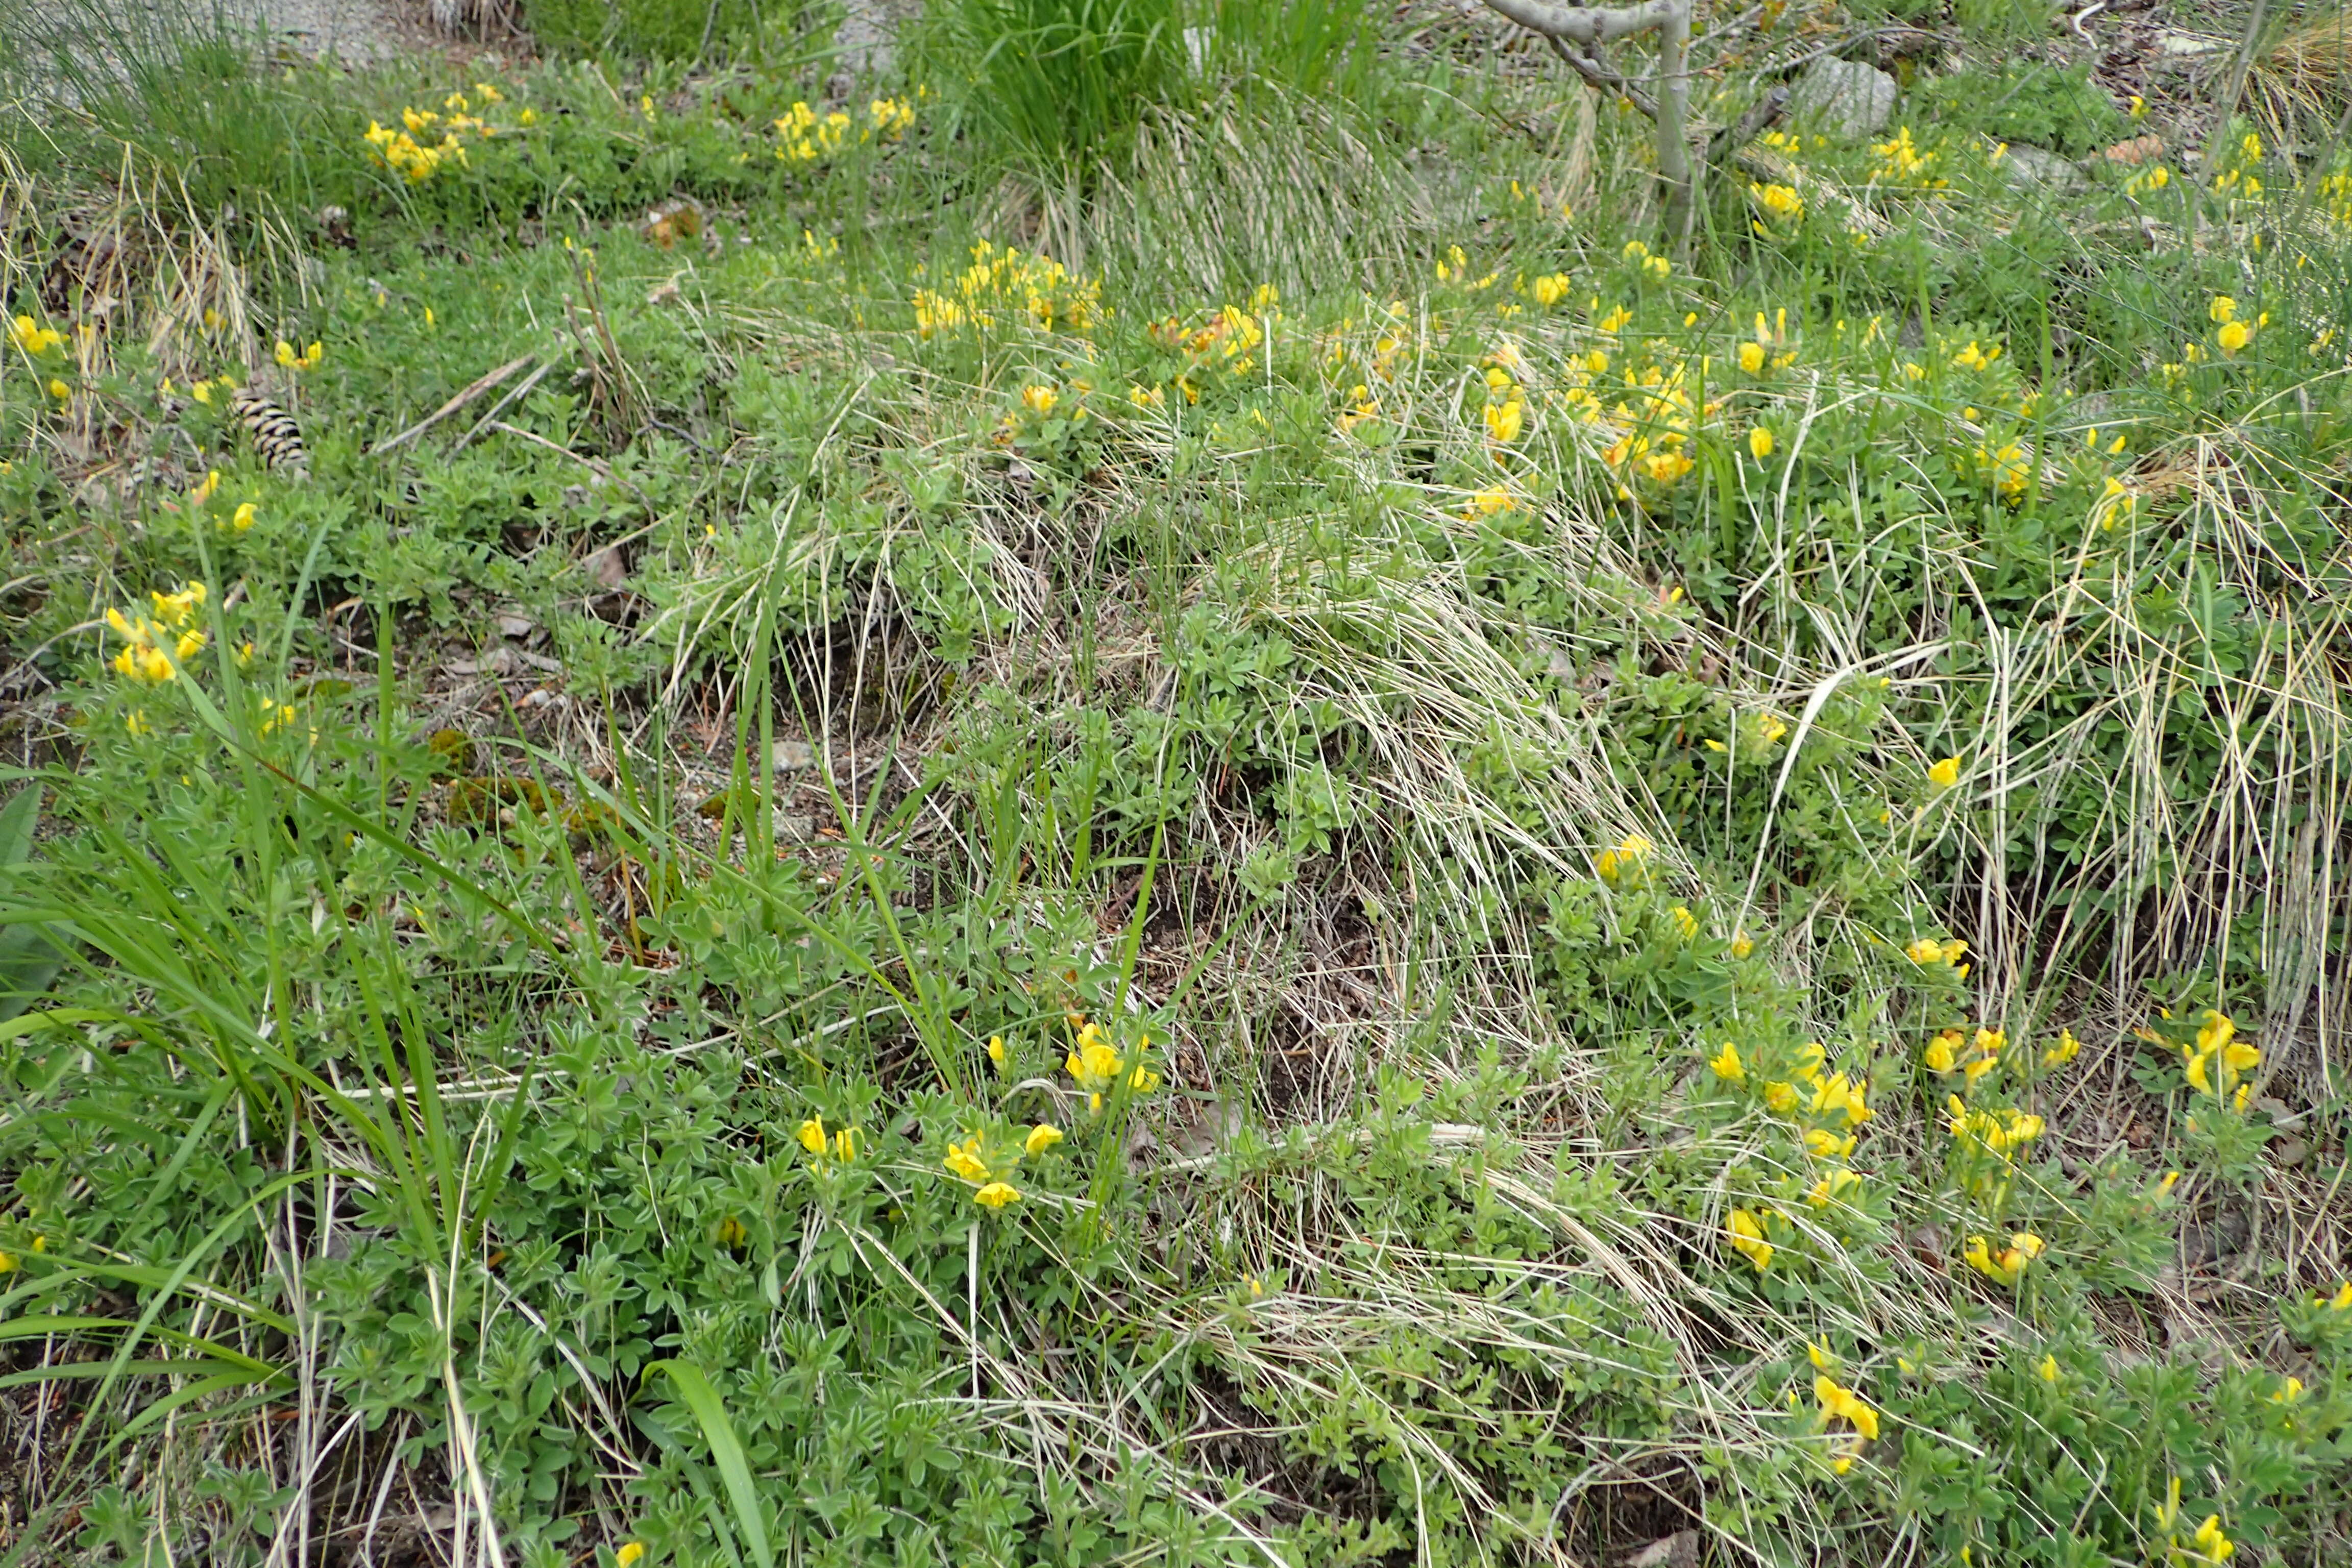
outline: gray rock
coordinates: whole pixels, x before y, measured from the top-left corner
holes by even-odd
[[[2082,189],[2089,184],[2087,177],[2074,163],[2053,152],[2028,144],[2011,142],[1996,165],[2010,187],[2024,193],[2060,195]]]
[[[1866,64],[1825,56],[1811,62],[1792,84],[1789,107],[1793,116],[1818,123],[1822,129],[1854,137],[1882,132],[1892,119],[1898,89],[1895,78]]]

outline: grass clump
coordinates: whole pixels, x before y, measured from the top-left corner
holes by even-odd
[[[1105,91],[1067,202],[1003,195],[1010,134],[966,118],[971,82],[894,81],[860,104],[778,66],[493,68],[252,80],[333,110],[289,157],[348,174],[347,227],[292,210],[235,226],[173,183],[117,184],[94,111],[19,162],[0,426],[14,804],[0,820],[0,942],[52,954],[5,982],[0,1395],[42,1447],[26,1537],[63,1562],[142,1561],[199,1532],[224,1563],[336,1551],[538,1563],[1609,1561],[1662,1542],[1686,1561],[2293,1561],[2341,1545],[2352,1297],[2339,1224],[2343,715],[2343,178],[2233,128],[2222,164],[2113,167],[2055,204],[2011,181],[1989,126],[1916,115],[1851,145],[1775,131],[1741,153],[1706,248],[1654,251],[1634,125],[1484,53],[1302,8],[1296,36],[1365,39],[1345,105],[1181,62],[1182,92]],[[267,461],[231,398],[264,391],[302,428],[308,475]],[[1320,199],[1265,173],[1286,160],[1349,173]],[[1223,16],[1217,48],[1287,47]]]

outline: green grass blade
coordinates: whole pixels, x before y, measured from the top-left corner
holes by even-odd
[[[650,1363],[649,1369],[667,1373],[680,1397],[700,1424],[732,1506],[739,1534],[759,1568],[773,1568],[773,1556],[746,1459],[719,1395],[700,1369],[692,1363],[676,1359]]]

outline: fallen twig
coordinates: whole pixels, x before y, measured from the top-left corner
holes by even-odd
[[[369,451],[369,457],[384,455],[414,440],[439,422],[509,377],[537,357],[535,351],[519,357],[478,378],[415,426],[379,443]]]

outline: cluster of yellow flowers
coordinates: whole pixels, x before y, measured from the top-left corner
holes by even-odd
[[[919,333],[926,338],[969,324],[985,330],[995,326],[1002,316],[1014,310],[1043,330],[1086,331],[1103,317],[1099,281],[1076,279],[1052,258],[1008,247],[1001,250],[984,239],[972,248],[972,263],[960,274],[950,293],[918,289],[913,300]]]
[[[1175,383],[1189,403],[1198,403],[1202,386],[1197,377],[1216,368],[1236,376],[1251,374],[1259,364],[1255,355],[1265,340],[1266,331],[1279,317],[1277,292],[1272,285],[1261,285],[1254,292],[1249,308],[1228,304],[1207,315],[1198,326],[1188,326],[1173,315],[1151,323],[1146,333],[1157,346],[1184,354],[1188,363]]]
[[[1613,885],[1636,883],[1645,874],[1648,860],[1655,847],[1647,837],[1637,833],[1628,837],[1616,845],[1602,851],[1596,860],[1596,873],[1604,881]]]
[[[1748,192],[1766,216],[1776,225],[1792,225],[1802,219],[1806,205],[1800,193],[1791,186],[1779,183],[1762,184],[1751,182]],[[1759,235],[1768,232],[1761,221],[1751,220],[1751,226]]]
[[[204,583],[192,580],[172,594],[151,593],[153,608],[152,619],[147,614],[127,615],[121,609],[109,608],[106,618],[109,626],[127,643],[110,663],[115,671],[135,682],[158,684],[176,679],[177,664],[185,662],[205,647],[208,637],[191,624],[208,595]],[[167,645],[173,649],[168,657],[163,650]]]
[[[1980,442],[1972,448],[1972,456],[1979,473],[1991,481],[2003,501],[2013,505],[2021,501],[2031,480],[2031,467],[2021,445],[2014,440],[1995,447]]]
[[[2216,1100],[2229,1099],[2236,1109],[2243,1109],[2252,1086],[2240,1082],[2242,1076],[2259,1066],[2262,1055],[2257,1047],[2236,1040],[2234,1022],[2219,1012],[2209,1008],[2194,1041],[2183,1046],[2184,1075],[2190,1087]]]
[[[461,90],[446,97],[443,112],[405,107],[402,113],[403,130],[394,131],[372,119],[363,138],[375,163],[402,174],[410,184],[424,184],[448,163],[464,166],[467,161],[464,138],[489,139],[499,133],[499,127],[469,113],[471,102]],[[502,94],[488,83],[478,83],[475,89],[486,107],[502,101]],[[430,135],[437,127],[441,137],[437,142],[418,140]],[[531,123],[530,112],[525,110],[523,123]]]
[[[283,340],[278,340],[275,349],[276,362],[282,367],[299,372],[315,368],[323,359],[323,348],[321,343],[314,341],[304,349],[299,351],[290,343]]]
[[[1445,256],[1434,264],[1435,278],[1441,282],[1460,281],[1474,289],[1482,290],[1491,288],[1499,280],[1500,273],[1492,269],[1475,279],[1470,279],[1466,252],[1457,244],[1449,247]]]
[[[1925,937],[1913,940],[1904,950],[1906,957],[1914,963],[1923,968],[1938,965],[1954,968],[1957,977],[1965,979],[1969,966],[1958,962],[1966,953],[1968,944],[1964,940],[1957,938],[1940,942]]]
[[[821,1115],[804,1120],[797,1129],[796,1139],[814,1163],[822,1167],[830,1162],[849,1163],[856,1158],[861,1139],[855,1128],[844,1127],[828,1135]]]
[[[191,512],[203,513],[219,488],[220,475],[218,469],[209,469],[204,480],[189,492]],[[215,523],[222,531],[238,533],[247,532],[254,525],[257,517],[257,503],[248,500],[239,503],[227,523]]]
[[[2012,1232],[2006,1246],[1999,1253],[1992,1252],[1990,1243],[1981,1235],[1969,1235],[1963,1250],[1964,1260],[1986,1277],[2006,1286],[2016,1286],[2028,1264],[2046,1250],[2042,1239],[2032,1232]]]
[[[1162,1079],[1143,1059],[1152,1042],[1148,1033],[1139,1037],[1132,1067],[1099,1024],[1087,1020],[1080,1022],[1075,1047],[1066,1057],[1065,1068],[1079,1089],[1087,1094],[1090,1111],[1101,1111],[1104,1093],[1118,1087],[1124,1075],[1125,1086],[1135,1095],[1149,1094],[1160,1087]]]
[[[2006,1166],[2013,1163],[2018,1152],[2042,1135],[2047,1126],[2040,1116],[2011,1107],[1994,1109],[1969,1107],[1958,1093],[1948,1094],[1948,1128],[1954,1140],[1965,1148],[1986,1152],[1998,1158]],[[2000,1037],[1998,1032],[1991,1032],[1995,1043],[1993,1056],[1997,1062]],[[1979,1031],[1980,1038],[1990,1032]]]
[[[1672,266],[1668,258],[1652,253],[1644,242],[1636,239],[1626,242],[1622,253],[1626,260],[1633,264],[1639,276],[1654,279],[1663,279],[1671,275]]]
[[[2209,317],[2216,325],[2215,342],[2225,356],[2233,356],[2251,343],[2257,328],[2267,325],[2269,321],[2267,312],[2259,313],[2252,323],[2239,317],[2236,300],[2229,295],[2215,296],[2209,305]]]
[[[950,1142],[943,1163],[949,1172],[973,1187],[973,1201],[986,1207],[1001,1209],[1023,1195],[1010,1180],[1024,1157],[1041,1157],[1063,1141],[1064,1135],[1054,1125],[1040,1122],[1034,1125],[1017,1145],[984,1152],[982,1134],[971,1133],[962,1143]]]
[[[851,116],[838,110],[820,117],[803,101],[795,101],[786,114],[772,122],[781,141],[773,154],[780,161],[808,163],[831,155],[842,147],[854,122]]]
[[[1876,184],[1905,184],[1930,191],[1948,187],[1948,180],[1927,174],[1937,154],[1917,149],[1908,127],[1899,127],[1893,140],[1871,145],[1870,152],[1878,162],[1870,174],[1870,182]]]
[[[2178,1532],[2181,1519],[2181,1480],[2176,1476],[2169,1480],[2166,1500],[2155,1510],[2156,1530],[2165,1542],[2165,1568],[2219,1568],[2234,1555],[2235,1543],[2222,1531],[2218,1514],[2210,1514],[2184,1542]]]
[[[1967,1041],[1959,1029],[1946,1029],[1938,1032],[1930,1041],[1923,1054],[1923,1062],[1930,1070],[1941,1074],[1962,1071],[1968,1083],[1972,1084],[2000,1065],[2007,1044],[2004,1031],[1979,1028],[1975,1031],[1973,1042]]]
[[[1506,447],[1517,442],[1523,432],[1525,420],[1524,395],[1509,372],[1498,364],[1489,366],[1485,373],[1486,398],[1482,416],[1487,439],[1495,447]]]
[[[17,314],[9,325],[9,336],[17,347],[27,355],[36,358],[44,357],[66,342],[65,334],[57,329],[37,325],[28,314]]]
[[[1565,273],[1555,273],[1536,278],[1530,286],[1531,292],[1538,306],[1548,309],[1557,304],[1568,296],[1572,287],[1572,279]]]
[[[2340,172],[2324,176],[2317,184],[2316,192],[2325,203],[2325,210],[2329,218],[2338,225],[2352,223],[2352,173]]]
[[[1828,1433],[1833,1426],[1842,1425],[1844,1430],[1832,1433],[1830,1441],[1830,1464],[1835,1474],[1846,1474],[1864,1443],[1876,1440],[1880,1431],[1880,1414],[1852,1390],[1835,1382],[1833,1374],[1841,1370],[1838,1359],[1822,1345],[1808,1344],[1808,1355],[1816,1370],[1813,1386],[1816,1405],[1815,1427]]]
[[[1858,1141],[1857,1129],[1874,1115],[1866,1100],[1867,1085],[1843,1072],[1824,1075],[1826,1050],[1816,1041],[1801,1047],[1789,1079],[1770,1078],[1759,1061],[1762,1102],[1770,1113],[1788,1118],[1799,1125],[1809,1154],[1822,1164],[1822,1173],[1805,1192],[1806,1201],[1818,1210],[1842,1201],[1848,1191],[1862,1184],[1864,1178],[1847,1165]],[[1769,1268],[1776,1250],[1768,1238],[1767,1220],[1780,1212],[1734,1208],[1729,1217],[1730,1242],[1759,1273]],[[1747,1085],[1752,1077],[1735,1043],[1727,1041],[1707,1064],[1716,1078],[1727,1085]]]

